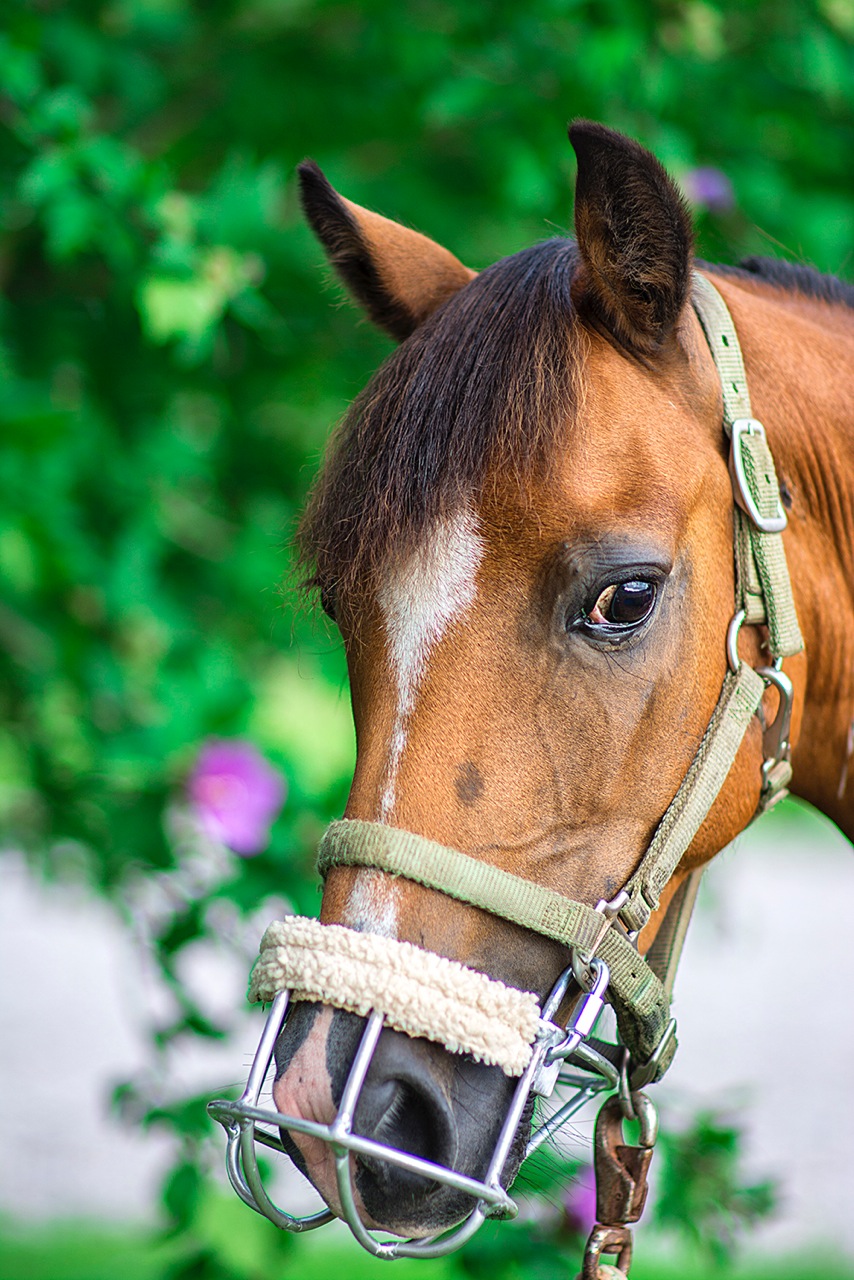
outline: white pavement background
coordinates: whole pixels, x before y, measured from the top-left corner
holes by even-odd
[[[802,810],[784,817],[771,813],[717,859],[707,874],[675,990],[680,1046],[674,1067],[655,1095],[666,1116],[716,1106],[745,1122],[745,1167],[751,1176],[779,1179],[782,1205],[775,1219],[752,1236],[751,1248],[786,1256],[824,1239],[854,1258],[854,936],[851,923],[854,898],[854,849],[836,830],[816,816]],[[158,1182],[169,1159],[168,1138],[127,1129],[109,1116],[109,1095],[115,1082],[138,1073],[146,1055],[144,1030],[152,996],[139,953],[107,906],[77,890],[39,884],[15,856],[3,856],[0,901],[0,1095],[3,1099],[4,1159],[0,1164],[0,1213],[21,1224],[78,1216],[110,1222],[151,1219]],[[227,1044],[189,1050],[174,1062],[172,1087],[216,1094],[245,1072],[261,1025],[257,1012],[238,1017],[236,1036]],[[247,979],[232,957],[212,952],[196,957],[194,984],[205,982],[222,1009],[240,1009]]]

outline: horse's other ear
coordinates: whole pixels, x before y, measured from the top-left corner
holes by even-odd
[[[597,328],[603,328],[622,346],[642,356],[651,356],[661,349],[673,331],[687,296],[690,279],[693,239],[690,215],[678,190],[657,159],[639,144],[597,123],[583,120],[572,123],[568,135],[579,160],[575,204],[575,229],[583,267],[579,282],[578,304]]]
[[[477,274],[462,264],[454,255],[425,236],[351,202],[337,193],[314,162],[306,160],[298,167],[302,205],[307,218],[331,262],[352,295],[364,307],[373,321],[397,340],[404,340],[436,309]]]

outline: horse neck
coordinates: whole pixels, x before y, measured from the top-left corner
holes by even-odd
[[[793,790],[833,819],[852,840],[854,835],[854,515],[854,309],[764,288],[752,291],[745,312],[744,349],[756,417],[766,422],[779,476],[792,496],[786,549],[806,654],[802,726],[793,760],[795,771]]]

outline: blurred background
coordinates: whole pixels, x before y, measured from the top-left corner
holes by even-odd
[[[0,1176],[0,1268],[7,1279],[96,1280],[102,1276],[224,1280],[378,1272],[332,1229],[327,1242],[286,1238],[223,1191],[222,1148],[203,1103],[242,1082],[260,1027],[244,1004],[246,976],[265,923],[285,911],[317,912],[313,849],[327,821],[343,810],[354,752],[343,656],[335,633],[298,594],[288,540],[330,428],[391,346],[342,301],[297,210],[293,166],[310,154],[348,197],[433,235],[474,268],[570,227],[573,162],[564,127],[572,116],[595,117],[650,146],[680,182],[695,212],[701,256],[730,263],[749,252],[780,256],[852,279],[854,236],[854,0],[489,0],[468,4],[439,0],[5,0],[0,31],[0,368],[0,784],[2,1013],[6,1156]],[[852,946],[843,935],[826,936],[826,900],[854,891],[851,846],[815,816],[793,805],[771,816],[710,874],[678,987],[682,1053],[659,1096],[666,1118],[656,1209],[641,1232],[637,1275],[854,1276]],[[527,1220],[418,1275],[572,1276],[590,1211],[584,1140],[532,1174]],[[806,1057],[803,1033],[821,1036],[821,1056]],[[800,947],[793,951],[786,924],[799,910]]]

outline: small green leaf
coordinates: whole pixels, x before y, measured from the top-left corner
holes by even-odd
[[[173,1168],[168,1175],[162,1190],[161,1197],[164,1208],[175,1228],[185,1229],[193,1219],[199,1202],[202,1183],[202,1179],[197,1165],[189,1161],[182,1161]]]
[[[187,280],[153,276],[142,284],[138,298],[139,308],[146,330],[154,342],[164,343],[176,338],[200,339],[220,320],[226,301],[221,289],[213,282],[197,276]]]

